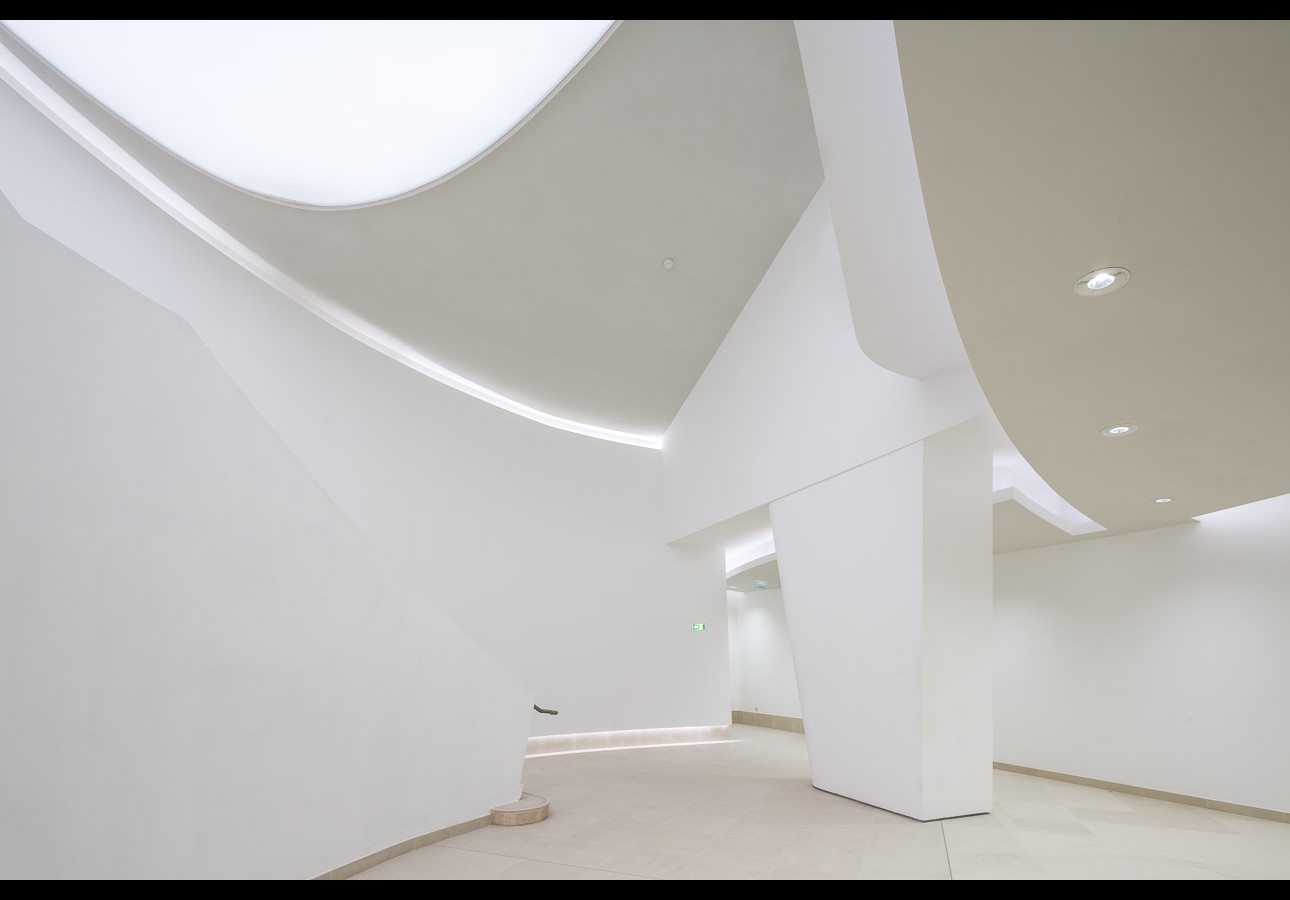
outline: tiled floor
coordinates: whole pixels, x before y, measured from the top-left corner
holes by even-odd
[[[812,788],[803,735],[734,724],[730,742],[533,757],[526,760],[524,791],[548,798],[551,812],[543,822],[520,826],[490,826],[416,850],[358,874],[352,880],[739,879],[813,879],[1290,880],[1290,825],[996,770],[992,813],[925,824]]]

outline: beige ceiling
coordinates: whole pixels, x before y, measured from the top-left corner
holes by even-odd
[[[281,271],[459,375],[547,413],[618,430],[661,436],[823,180],[792,21],[643,20],[622,22],[595,55],[535,116],[477,163],[427,191],[384,204],[358,209],[302,209],[236,190],[180,162],[62,84],[62,94],[207,217]]]
[[[896,29],[910,120],[932,233],[947,293],[974,370],[1008,436],[1032,466],[1070,503],[1113,533],[1185,522],[1192,516],[1290,492],[1290,305],[1282,267],[1290,233],[1290,21],[912,21],[898,21]],[[1099,299],[1076,297],[1071,287],[1086,272],[1105,266],[1125,267],[1132,275],[1125,288]],[[1139,431],[1116,439],[1100,436],[1101,428],[1119,423],[1136,423]],[[1018,513],[1001,513],[1010,529]]]
[[[1290,232],[1290,23],[1279,21],[896,21],[896,34],[918,169],[944,285],[969,358],[1008,439],[1064,499],[1114,533],[1180,522],[1203,513],[1290,491],[1290,368],[1283,347],[1290,316],[1278,265]],[[615,429],[662,434],[824,177],[793,22],[786,20],[628,20],[536,116],[478,163],[429,191],[361,210],[310,210],[284,205],[228,187],[176,160],[65,85],[2,31],[0,38],[106,132],[223,229],[293,278],[467,378],[550,413]],[[995,506],[996,553],[1075,539],[1007,499]],[[1129,286],[1103,299],[1078,299],[1070,288],[1085,272],[1111,264],[1132,270]],[[1124,420],[1140,426],[1130,437],[1105,439],[1098,430]]]

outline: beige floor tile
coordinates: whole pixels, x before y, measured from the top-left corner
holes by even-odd
[[[599,868],[623,848],[599,842],[583,841],[570,838],[546,845],[529,854],[528,858],[542,861],[589,868]]]
[[[778,866],[774,866],[766,877],[770,880],[857,880],[855,876],[842,874]]]
[[[642,836],[635,846],[640,848],[692,854],[705,852],[707,848],[717,837],[716,835],[696,832],[687,832],[664,825]]]
[[[1141,827],[1146,826],[1169,829],[1217,832],[1232,832],[1231,828],[1201,808],[1179,805],[1172,808],[1153,808],[1141,810],[1073,809],[1074,816],[1087,825],[1097,824],[1134,826]]]
[[[1202,865],[1103,854],[1078,858],[1040,858],[1037,862],[1046,879],[1078,880],[1226,880],[1219,869]]]
[[[790,843],[790,838],[784,835],[764,838],[736,837],[722,835],[714,838],[704,849],[704,855],[756,862],[776,862]]]
[[[1069,808],[1123,810],[1133,809],[1126,801],[1129,795],[1100,788],[1052,780],[1044,780],[1044,786],[1049,801]]]
[[[646,878],[676,880],[693,858],[687,854],[666,851],[636,848],[629,848],[616,853],[603,864],[607,870],[637,875]]]
[[[862,867],[859,877],[862,880],[952,880],[948,862],[942,858],[939,862],[931,860],[904,860],[888,858],[875,858],[867,861]]]
[[[516,860],[512,857],[467,850],[445,848],[440,845],[432,845],[406,853],[365,871],[352,876],[349,880],[481,880],[491,878],[500,872],[514,865]]]
[[[1002,821],[992,815],[947,820],[941,823],[946,845],[954,848],[956,854],[1025,854],[1025,848],[1014,832],[1004,825]]]
[[[551,801],[548,819],[526,826],[488,826],[397,857],[353,877],[357,880],[1290,880],[1290,824],[995,769],[991,813],[926,823],[813,788],[803,735],[732,725],[730,743],[667,748],[638,748],[529,758],[524,771],[525,790]]]
[[[944,859],[946,855],[946,838],[941,822],[910,822],[904,826],[873,826],[869,833],[870,855],[916,859]]]
[[[684,832],[717,836],[725,832],[733,822],[737,820],[736,817],[715,815],[708,814],[688,808],[679,811],[670,817],[669,826]]]
[[[1044,876],[1037,862],[1025,853],[956,853],[951,856],[949,866],[952,880],[1042,880]]]
[[[541,822],[526,826],[490,826],[450,838],[432,845],[436,847],[476,850],[526,859],[536,851],[565,837],[540,828]]]
[[[1025,810],[1004,809],[993,814],[1010,829],[1019,834],[1042,833],[1076,836],[1090,836],[1092,833],[1086,824],[1078,819],[1071,811],[1063,807],[1055,807],[1038,810],[1034,804],[1028,804]]]
[[[597,869],[558,864],[543,861],[523,860],[493,876],[488,880],[641,880],[639,876]]]
[[[761,821],[735,820],[729,824],[720,837],[756,841],[774,841],[785,843],[794,839],[802,832],[802,826],[790,823],[784,824]]]
[[[677,880],[763,880],[768,878],[773,866],[767,863],[753,863],[716,857],[696,856],[690,858],[677,876]]]
[[[867,853],[866,845],[858,842],[849,846],[830,844],[819,844],[795,842],[785,847],[772,862],[777,867],[811,870],[833,874],[849,878],[859,878]]]
[[[634,845],[643,837],[652,833],[650,827],[641,824],[610,821],[600,821],[591,823],[568,835],[569,838],[580,841],[610,845],[616,848],[629,847]]]

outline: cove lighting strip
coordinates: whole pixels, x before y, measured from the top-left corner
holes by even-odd
[[[567,419],[523,404],[447,369],[358,316],[304,286],[263,259],[192,206],[46,84],[10,50],[0,44],[0,78],[53,123],[140,194],[207,243],[270,286],[341,331],[390,358],[441,383],[504,410],[550,427],[602,440],[657,450],[662,449],[663,436],[631,433]]]

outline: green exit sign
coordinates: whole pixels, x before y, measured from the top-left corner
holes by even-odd
[[[693,631],[703,631],[707,628],[705,623],[695,623],[691,625]]]

